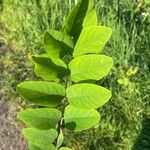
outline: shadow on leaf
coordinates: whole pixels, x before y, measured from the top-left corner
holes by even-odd
[[[76,127],[76,123],[72,121],[73,122],[69,122],[65,124],[66,128],[73,131],[73,129],[74,131]]]

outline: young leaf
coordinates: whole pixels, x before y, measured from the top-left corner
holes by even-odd
[[[58,150],[73,150],[70,148],[66,147],[62,147]]]
[[[111,92],[105,88],[102,87],[97,85],[92,84],[88,84],[85,83],[81,84],[76,84],[71,86],[67,88],[66,93],[66,95],[71,106],[73,106],[77,108],[86,109],[92,109],[97,108],[101,106],[107,102],[110,98],[111,96]]]
[[[25,99],[36,104],[41,106],[45,106],[54,107],[58,105],[58,104],[62,99],[65,95],[65,89],[62,85],[55,83],[51,82],[39,81],[25,81],[27,82],[23,82],[17,85],[17,90],[20,95]]]
[[[74,49],[73,56],[75,57],[86,54],[93,53],[99,53],[105,45],[109,39],[111,35],[112,31],[111,28],[103,26],[89,26],[91,27],[87,27],[83,28],[83,29],[78,40]]]
[[[73,50],[74,45],[73,42],[72,37],[62,32],[55,30],[51,30],[53,29],[46,31],[48,32],[57,40],[61,42],[65,45],[70,49],[71,47]]]
[[[98,80],[107,75],[110,69],[112,68],[113,62],[112,58],[109,57],[104,55],[92,54],[88,54],[90,55],[86,55],[78,57],[72,60],[69,65],[69,69],[71,70],[71,79],[76,82],[90,80]]]
[[[70,130],[76,131],[80,131],[88,129],[97,124],[98,124],[99,120],[100,120],[100,116],[98,112],[95,110],[91,109],[85,110],[87,109],[79,109],[74,107],[70,105],[65,108],[64,118],[65,122],[65,124],[66,128]]]
[[[49,55],[55,58],[59,58],[65,56],[63,55],[70,53],[71,55],[73,48],[73,43],[72,38],[67,35],[64,33],[54,30],[48,30],[50,31],[46,31],[44,37],[44,43],[46,51]]]
[[[92,13],[94,10],[94,1],[92,0],[79,0],[78,4],[75,6],[74,7],[67,17],[65,22],[64,24],[63,31],[71,36],[75,38],[75,42],[77,40],[81,32],[83,26],[97,25],[97,16],[96,18],[94,13],[94,18],[92,15],[92,22],[87,21],[87,18],[84,22],[84,20],[86,17],[87,15],[89,19],[89,17]]]
[[[30,150],[56,150],[55,146],[52,144],[51,144],[47,147],[48,146],[44,146],[33,144],[30,142],[28,143],[29,149]]]
[[[54,141],[57,137],[58,134],[56,130],[52,129],[48,130],[40,130],[33,128],[24,128],[22,132],[26,139],[30,142],[36,146],[46,147],[50,147]]]
[[[84,27],[96,25],[98,24],[96,11],[94,8],[93,10],[87,13],[84,19],[82,27],[83,26]]]
[[[51,128],[55,128],[58,122],[60,121],[61,117],[61,112],[59,110],[50,108],[41,108],[39,109],[28,109],[23,111],[19,113],[18,113],[17,117],[29,126],[40,129],[47,130]]]
[[[62,60],[50,57],[48,54],[45,54],[41,55],[36,55],[32,56],[32,61],[34,62],[35,66],[35,73],[39,76],[46,80],[55,80],[53,81],[60,79],[61,79],[65,76],[67,71],[67,67],[65,63]]]

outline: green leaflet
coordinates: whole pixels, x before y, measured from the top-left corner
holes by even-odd
[[[55,146],[52,144],[51,143],[48,147],[46,146],[36,145],[31,143],[30,141],[28,145],[29,146],[29,150],[56,150]]]
[[[74,44],[73,43],[72,37],[62,32],[55,30],[51,30],[53,29],[46,31],[48,32],[57,40],[63,43],[68,47],[65,47],[71,49],[69,48],[73,48]]]
[[[33,128],[24,128],[22,132],[26,139],[33,144],[38,147],[51,147],[52,144],[57,137],[58,134],[56,130],[52,129],[48,130],[40,130]]]
[[[73,150],[70,148],[66,147],[62,147],[58,150]]]
[[[65,122],[65,124],[66,128],[70,130],[76,131],[80,131],[88,129],[92,127],[97,124],[98,124],[99,120],[100,120],[100,116],[98,112],[95,110],[91,109],[85,110],[87,109],[79,109],[74,107],[70,105],[65,108],[64,118]]]
[[[94,109],[99,107],[103,105],[109,100],[111,96],[111,92],[105,88],[102,87],[97,85],[91,84],[84,83],[80,84],[76,84],[71,86],[67,88],[66,93],[66,97],[67,97],[69,102],[71,106],[73,106],[77,108],[86,109]]]
[[[61,112],[59,110],[51,108],[42,108],[38,109],[28,109],[23,111],[19,113],[18,113],[17,117],[29,126],[36,128],[41,129],[47,130],[51,128],[55,128],[58,122],[60,121],[61,117]]]
[[[54,30],[48,30],[50,31],[46,31],[44,37],[44,43],[46,52],[51,56],[55,58],[60,58],[61,56],[61,58],[65,55],[69,53],[71,54],[73,50],[73,43],[72,38],[67,35],[64,33]]]
[[[39,76],[46,80],[53,80],[55,81],[61,79],[65,76],[67,71],[67,67],[65,63],[62,60],[50,57],[48,54],[45,54],[41,55],[36,55],[32,56],[32,60],[35,65],[35,73]]]
[[[67,17],[65,22],[64,24],[63,31],[71,36],[75,38],[75,42],[77,40],[81,31],[83,26],[97,25],[97,16],[96,18],[95,13],[93,14],[92,12],[94,11],[94,1],[92,0],[79,0],[78,4],[75,6],[74,7]],[[92,17],[92,22],[88,20],[90,15],[91,19]],[[94,15],[94,18],[93,16]]]
[[[148,0],[143,1],[148,5],[150,4],[150,1]]]
[[[103,26],[89,26],[91,27],[87,27],[83,28],[83,29],[77,42],[74,49],[73,56],[75,57],[86,54],[93,53],[99,53],[105,45],[109,39],[111,35],[112,31],[111,28]]]
[[[25,81],[27,82],[23,82],[17,85],[17,90],[20,95],[27,100],[41,106],[46,106],[53,107],[57,106],[59,102],[61,102],[62,99],[65,95],[65,89],[62,85],[55,83],[51,82],[39,81]]]
[[[82,26],[84,27],[96,25],[98,24],[96,11],[94,8],[92,11],[88,12],[83,21],[83,25]]]
[[[112,68],[113,62],[112,58],[108,57],[109,56],[94,54],[89,54],[91,55],[86,55],[78,57],[72,60],[69,65],[69,69],[71,70],[71,79],[76,82],[90,80],[98,80],[107,75],[110,69]]]

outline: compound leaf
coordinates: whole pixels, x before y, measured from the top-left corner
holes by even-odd
[[[28,143],[29,149],[30,150],[56,150],[55,146],[52,144],[51,144],[47,147],[48,146],[44,146],[33,144],[30,142]]]
[[[71,70],[71,79],[76,82],[90,80],[98,80],[107,75],[107,74],[112,67],[113,63],[112,57],[111,59],[110,57],[103,55],[94,54],[90,54],[88,55],[84,55],[76,58],[71,61],[69,65],[69,69]]]
[[[73,56],[75,57],[86,54],[93,53],[99,53],[105,45],[109,39],[111,35],[112,31],[111,28],[103,26],[89,26],[91,27],[87,27],[83,28],[83,29],[78,40],[74,49]]]
[[[70,53],[71,54],[73,50],[73,42],[72,38],[64,33],[54,30],[48,30],[50,31],[46,31],[44,35],[44,43],[46,52],[51,56],[55,58],[61,58],[66,54]]]
[[[58,104],[62,99],[65,95],[65,89],[62,85],[55,83],[51,82],[39,81],[25,81],[27,82],[23,82],[17,85],[17,90],[20,95],[25,99],[36,104],[41,106],[45,106],[54,107],[58,105]]]
[[[80,0],[77,5],[74,6],[74,7],[67,17],[65,22],[64,24],[63,31],[65,32],[76,39],[77,40],[81,32],[83,26],[85,26],[96,25],[97,23],[97,16],[96,18],[94,13],[94,17],[91,15],[93,15],[94,7],[94,1],[92,0]],[[88,21],[89,16],[91,16],[92,18],[92,22]],[[85,17],[88,16],[87,18]],[[85,18],[85,22],[84,20]]]
[[[48,54],[44,54],[42,55],[36,55],[32,56],[32,60],[35,65],[35,73],[39,76],[46,80],[55,80],[53,81],[61,79],[65,76],[67,71],[67,67],[65,63],[62,60],[50,57]]]
[[[65,124],[66,128],[70,130],[76,131],[80,131],[88,129],[92,127],[97,124],[98,124],[99,120],[100,120],[100,116],[98,112],[95,110],[91,109],[85,110],[87,109],[79,109],[74,107],[70,105],[65,108],[64,118],[65,122]]]
[[[28,141],[32,143],[36,146],[46,147],[50,147],[54,141],[57,137],[58,134],[56,130],[52,129],[48,130],[40,130],[33,128],[24,128],[22,132],[25,137]]]
[[[61,117],[61,112],[59,110],[51,108],[41,108],[39,109],[28,109],[23,111],[19,113],[18,113],[17,117],[25,123],[30,126],[36,128],[40,129],[47,130],[51,128],[55,128],[58,122],[60,121]]]
[[[66,95],[71,106],[72,106],[83,109],[92,109],[97,108],[101,106],[107,102],[110,98],[111,96],[111,92],[105,88],[102,87],[97,85],[91,84],[84,83],[80,84],[76,84],[71,86],[67,88],[66,93]]]

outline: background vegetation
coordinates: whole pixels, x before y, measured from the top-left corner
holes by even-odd
[[[108,77],[98,83],[113,91],[113,97],[104,107],[99,110],[102,116],[100,126],[97,128],[89,130],[80,134],[76,133],[66,133],[65,144],[79,150],[131,150],[150,150],[150,89],[150,11],[150,0],[96,0],[95,2],[100,24],[108,26],[114,30],[110,41],[105,48],[103,52],[113,57],[115,63],[113,68]],[[28,53],[40,53],[44,50],[43,41],[43,33],[47,28],[61,29],[61,25],[66,15],[75,3],[75,0],[5,0],[0,0],[0,44],[1,48],[0,55],[0,96],[1,100],[13,100],[22,107],[26,107],[27,104],[20,100],[15,90],[17,84],[22,81],[32,79],[37,79],[33,73],[33,69],[27,57]],[[4,42],[8,47],[4,46]]]

